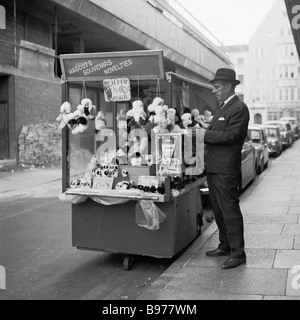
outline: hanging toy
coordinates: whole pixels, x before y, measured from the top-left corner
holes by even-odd
[[[65,102],[61,105],[60,110],[60,114],[56,119],[56,121],[60,123],[60,127],[61,129],[65,128],[71,120],[74,119],[74,115],[71,112],[71,106],[69,102]]]
[[[90,99],[89,99],[86,98],[81,101],[81,104],[84,108],[84,112],[86,116],[89,120],[94,120],[96,116],[96,107],[95,107]]]
[[[88,120],[86,114],[85,116],[84,107],[81,105],[79,105],[74,113],[75,118],[76,122],[76,128],[72,130],[72,134],[76,134],[85,132],[88,128]],[[70,123],[71,125],[75,123],[72,120]]]
[[[98,134],[102,129],[106,128],[106,119],[103,112],[101,111],[99,111],[97,116],[95,120],[95,134]]]

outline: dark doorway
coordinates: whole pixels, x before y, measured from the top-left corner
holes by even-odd
[[[9,153],[9,113],[8,92],[8,77],[6,76],[0,76],[0,130],[0,159],[9,158],[10,154]]]

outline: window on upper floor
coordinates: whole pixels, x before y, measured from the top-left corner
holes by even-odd
[[[261,69],[260,68],[256,68],[254,71],[254,80],[261,80]]]
[[[284,37],[285,35],[285,29],[281,28],[280,30],[279,28],[279,35],[280,37]]]
[[[244,75],[238,75],[238,79],[241,83],[242,86],[244,83]]]
[[[244,64],[244,58],[238,58],[237,62],[239,66],[245,65]]]
[[[254,54],[255,59],[263,59],[265,56],[265,52],[264,48],[256,48]]]

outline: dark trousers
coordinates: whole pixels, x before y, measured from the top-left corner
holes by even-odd
[[[240,183],[240,175],[230,175],[207,173],[207,179],[209,190],[210,198],[215,218],[219,231],[219,241],[220,239],[219,249],[225,250],[231,252],[230,256],[233,258],[242,258],[246,257],[244,249],[245,246],[244,241],[244,227],[242,214],[240,209],[239,200],[240,193],[239,189]]]

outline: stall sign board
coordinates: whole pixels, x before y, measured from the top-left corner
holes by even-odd
[[[165,77],[163,63],[163,54],[162,50],[144,50],[140,51],[121,52],[105,53],[95,53],[77,54],[61,55],[60,59],[64,81],[82,81],[83,79],[87,81],[103,81],[110,78],[128,78],[131,80],[147,80],[164,79]]]
[[[130,80],[127,78],[117,78],[115,79],[107,79],[103,81],[105,100],[107,102],[115,102],[130,101],[131,99],[131,95]]]
[[[105,191],[112,190],[113,186],[113,182],[114,178],[110,177],[95,177],[93,183],[93,189],[95,189],[101,191]]]

